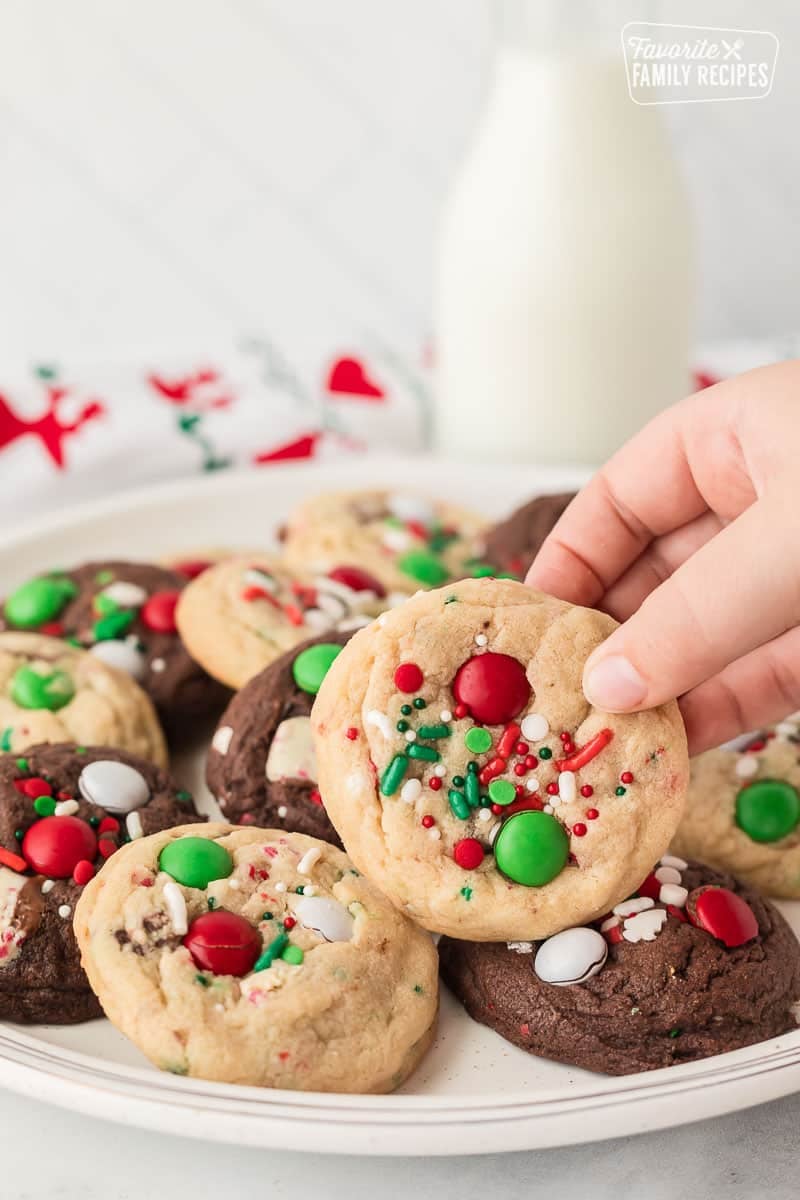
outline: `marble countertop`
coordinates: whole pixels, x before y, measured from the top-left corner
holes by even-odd
[[[292,1153],[201,1144],[192,1140],[148,1133],[88,1118],[0,1091],[0,1128],[2,1132],[1,1200],[222,1200],[250,1194],[272,1200],[345,1200],[375,1200],[376,1195],[433,1197],[437,1200],[472,1200],[482,1196],[554,1200],[677,1200],[682,1197],[746,1200],[768,1196],[770,1200],[796,1200],[797,1131],[800,1126],[800,1094],[732,1115],[673,1130],[583,1146],[502,1156],[419,1159],[361,1158]]]

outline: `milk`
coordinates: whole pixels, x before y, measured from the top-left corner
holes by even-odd
[[[688,380],[691,281],[689,220],[685,198],[658,108],[639,107],[629,99],[621,53],[561,47],[548,54],[506,45],[499,54],[489,100],[470,151],[444,208],[439,249],[436,309],[437,383],[435,438],[442,453],[476,459],[593,463],[602,461],[651,416],[686,393]]]

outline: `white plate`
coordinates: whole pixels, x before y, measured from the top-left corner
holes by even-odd
[[[19,1027],[0,1024],[0,1085],[94,1116],[205,1139],[270,1147],[361,1154],[457,1154],[508,1151],[590,1141],[698,1120],[770,1100],[800,1089],[800,1032],[702,1062],[613,1080],[531,1057],[469,1019],[448,994],[444,994],[439,1035],[432,1051],[400,1092],[388,1097],[333,1096],[221,1085],[160,1074],[104,1020],[71,1027]],[[0,554],[0,595],[33,572],[97,557],[153,557],[210,546],[260,546],[297,500],[312,491],[369,484],[388,479],[435,492],[499,515],[538,490],[556,490],[581,482],[580,473],[506,466],[482,469],[426,460],[364,459],[330,464],[272,467],[262,473],[228,475],[152,488],[87,506],[7,536]],[[202,753],[174,763],[181,781],[209,803],[202,782]],[[800,904],[781,904],[788,918],[800,930]]]

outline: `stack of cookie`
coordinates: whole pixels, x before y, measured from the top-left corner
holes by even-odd
[[[277,551],[160,567],[109,562],[48,574],[25,583],[5,602],[0,664],[0,1015],[15,1020],[81,1020],[104,1011],[161,1069],[218,1080],[301,1089],[386,1092],[406,1079],[433,1040],[440,973],[471,1015],[527,1051],[597,1071],[626,1073],[688,1061],[771,1037],[792,1028],[800,989],[800,950],[787,924],[756,888],[800,894],[795,845],[800,819],[798,728],[791,722],[698,761],[684,817],[689,771],[683,727],[675,704],[626,717],[595,711],[581,693],[582,664],[614,626],[610,618],[532,592],[517,581],[571,497],[538,497],[492,529],[477,515],[429,498],[378,490],[312,498],[288,519]],[[206,776],[225,823],[202,823],[189,795],[165,775],[166,747],[197,736],[210,715]]]

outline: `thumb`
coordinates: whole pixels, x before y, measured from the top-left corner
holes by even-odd
[[[796,625],[800,619],[800,576],[795,555],[786,553],[786,544],[796,544],[797,534],[787,528],[787,517],[796,510],[787,497],[775,496],[759,500],[707,543],[646,598],[640,609],[591,654],[584,668],[583,685],[587,699],[597,708],[623,713],[651,707],[681,695],[724,669],[727,665]],[[776,538],[775,529],[784,529],[784,537]]]

